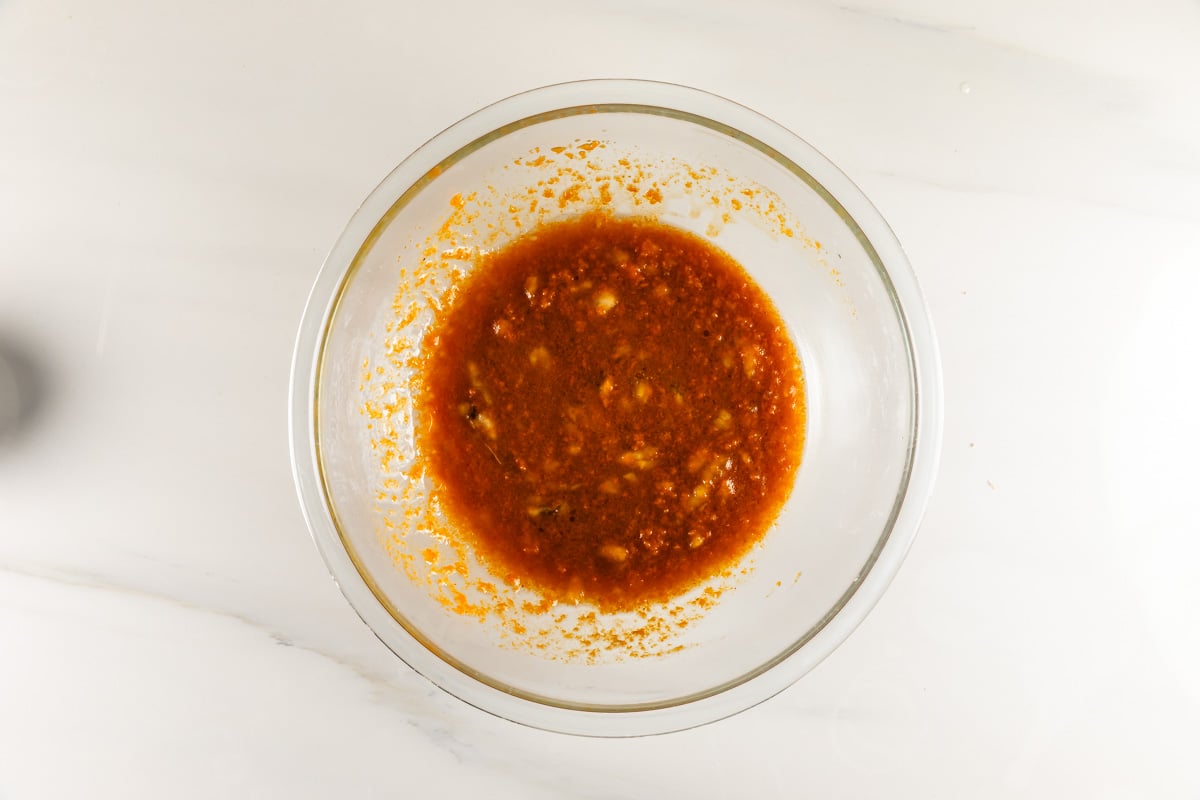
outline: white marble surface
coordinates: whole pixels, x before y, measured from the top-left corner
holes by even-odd
[[[1200,6],[1181,0],[1133,2],[696,2],[329,3],[0,0],[0,343],[27,361],[41,400],[0,446],[0,797],[433,797],[1200,798],[1200,514],[1197,510],[1200,302]],[[372,637],[336,590],[307,535],[292,488],[284,417],[290,349],[308,286],[344,221],[379,178],[420,142],[484,103],[535,85],[589,76],[634,76],[689,83],[742,101],[797,131],[844,168],[890,219],[923,282],[943,344],[947,416],[943,470],[921,535],[893,587],[860,630],[818,669],[782,695],[735,718],[696,730],[643,740],[586,740],[523,729],[465,706],[413,674]]]

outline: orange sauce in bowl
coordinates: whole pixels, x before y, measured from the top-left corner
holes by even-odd
[[[803,372],[794,347],[773,303],[734,260],[706,240],[656,221],[595,212],[543,225],[492,253],[467,277],[425,338],[419,444],[457,530],[495,574],[554,598],[591,603],[603,610],[626,610],[669,599],[735,564],[764,535],[788,497],[801,456],[805,426]]]

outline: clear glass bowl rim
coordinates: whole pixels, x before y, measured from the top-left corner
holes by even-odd
[[[540,729],[592,736],[634,736],[675,731],[718,720],[747,709],[790,686],[838,647],[868,615],[896,574],[915,537],[936,477],[942,438],[942,374],[934,329],[916,277],[894,233],[874,206],[843,172],[798,136],[757,112],[717,95],[679,85],[642,80],[600,79],[548,85],[512,96],[482,108],[428,140],[386,176],[359,207],[328,254],[309,295],[297,337],[291,372],[289,415],[291,459],[298,496],[309,530],[332,576],[351,605],[376,636],[404,662],[445,691],[489,713]],[[406,629],[379,598],[348,552],[324,487],[318,450],[317,401],[321,353],[342,285],[377,229],[436,167],[456,159],[510,126],[570,109],[623,106],[700,121],[771,156],[813,187],[856,232],[890,290],[898,317],[907,334],[914,407],[907,473],[889,522],[857,581],[815,627],[796,640],[793,646],[754,671],[701,696],[635,710],[574,707],[543,702],[446,660]]]

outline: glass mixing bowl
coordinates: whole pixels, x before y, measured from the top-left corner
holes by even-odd
[[[290,408],[292,455],[299,496],[315,542],[346,597],[374,633],[407,664],[453,695],[486,711],[538,728],[590,735],[636,735],[681,729],[736,713],[781,691],[821,661],[859,624],[891,581],[914,537],[934,480],[941,439],[941,375],[934,333],[916,281],[897,240],[874,207],[840,170],[795,135],[739,104],[693,89],[651,82],[602,80],[548,86],[485,107],[427,142],[385,178],[352,217],[317,277],[300,327],[293,368]],[[586,606],[548,605],[530,591],[492,576],[454,536],[424,471],[413,428],[422,422],[413,402],[422,336],[479,255],[542,223],[599,206],[619,215],[647,215],[705,237],[734,257],[771,297],[786,323],[803,362],[808,424],[803,460],[779,519],[743,562],[677,600],[634,613],[602,614]]]

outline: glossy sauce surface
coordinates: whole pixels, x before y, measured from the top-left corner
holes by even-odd
[[[510,583],[530,586],[553,598],[589,602],[607,610],[627,609],[673,596],[736,563],[763,536],[789,494],[803,446],[805,419],[803,377],[799,359],[773,304],[734,260],[701,238],[654,221],[595,213],[541,227],[491,255],[465,280],[452,304],[442,312],[426,340],[419,431],[421,448],[452,520],[491,569]]]

